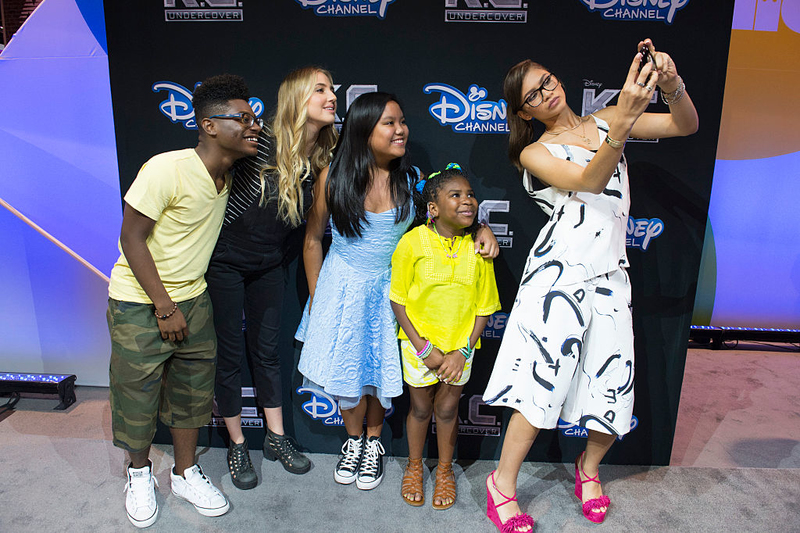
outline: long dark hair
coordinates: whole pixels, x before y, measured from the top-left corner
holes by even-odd
[[[523,149],[538,138],[534,131],[533,121],[528,121],[518,116],[517,112],[521,110],[524,104],[522,96],[522,84],[527,73],[530,69],[537,68],[546,70],[543,66],[527,58],[513,66],[506,75],[504,81],[504,97],[508,105],[507,121],[509,126],[510,133],[509,137],[508,156],[512,163],[518,170],[523,171],[520,161],[520,155]]]
[[[389,102],[394,102],[403,108],[396,96],[383,92],[362,94],[351,104],[344,121],[338,143],[335,149],[326,186],[327,203],[334,223],[339,233],[347,237],[361,237],[363,225],[368,224],[364,203],[372,178],[372,172],[376,162],[369,145],[369,138]],[[409,200],[412,196],[409,179],[413,176],[407,150],[404,155],[391,161],[390,166],[390,184],[392,199],[396,207],[395,221],[398,223],[408,217],[411,209]]]

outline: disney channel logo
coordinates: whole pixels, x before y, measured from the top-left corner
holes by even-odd
[[[153,92],[167,91],[167,97],[159,105],[159,109],[163,115],[170,119],[171,123],[180,123],[187,129],[197,129],[194,110],[192,104],[192,92],[178,83],[167,81],[160,81],[153,84],[152,88]],[[264,104],[258,97],[250,97],[249,102],[255,116],[260,117],[264,111]],[[201,82],[197,82],[194,87],[196,88]]]
[[[347,17],[352,16],[374,16],[380,19],[385,18],[388,5],[396,0],[294,0],[298,3],[305,9],[313,9],[315,15],[321,16]]]
[[[469,0],[445,0],[445,22],[467,22],[490,23],[527,23],[527,11],[528,3],[521,0]],[[459,3],[464,7],[459,9]]]
[[[577,424],[571,423],[559,418],[557,424],[557,428],[565,437],[580,438],[588,438],[588,430],[584,427],[582,427]],[[638,425],[638,420],[636,416],[632,416],[630,430],[633,431]],[[618,435],[615,439],[619,441],[623,440],[624,435]]]
[[[315,420],[320,420],[325,426],[343,426],[344,422],[342,417],[341,410],[337,401],[325,392],[318,389],[301,386],[296,389],[297,395],[310,394],[310,399],[301,405],[302,410],[311,418]],[[394,411],[394,405],[386,411],[385,418],[388,418]]]
[[[686,6],[690,0],[580,0],[592,11],[600,11],[603,18],[609,20],[636,21],[661,21],[667,24],[672,24],[676,11]]]
[[[422,91],[426,94],[439,93],[439,100],[429,107],[429,112],[443,126],[450,125],[452,131],[459,133],[509,133],[506,121],[507,113],[507,103],[502,99],[496,102],[486,99],[488,94],[486,89],[475,84],[470,85],[467,94],[447,84],[441,83],[431,83],[424,86]]]
[[[166,22],[239,22],[243,21],[243,0],[164,0],[165,18]],[[178,7],[179,2],[183,7]]]
[[[498,311],[490,315],[486,325],[481,335],[482,338],[489,339],[502,339],[506,326],[509,314],[507,313]]]
[[[646,251],[652,240],[656,238],[663,233],[664,227],[663,221],[658,218],[643,218],[637,219],[629,216],[626,231],[626,246],[639,249]]]

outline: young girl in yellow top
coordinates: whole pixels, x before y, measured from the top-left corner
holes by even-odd
[[[400,326],[401,351],[404,381],[409,385],[411,407],[407,419],[409,458],[403,479],[401,492],[405,502],[415,507],[424,505],[422,455],[431,414],[436,416],[439,459],[432,505],[434,509],[447,509],[454,504],[456,495],[452,461],[458,426],[458,403],[462,389],[470,377],[472,358],[489,316],[500,308],[492,261],[473,252],[478,204],[468,180],[459,166],[451,162],[444,171],[432,174],[424,183],[421,193],[428,212],[428,223],[404,234],[393,255],[390,297],[392,308]]]

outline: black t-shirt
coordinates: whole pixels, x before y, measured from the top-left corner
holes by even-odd
[[[227,246],[233,246],[241,253],[251,252],[262,256],[262,265],[274,266],[283,262],[286,258],[290,235],[297,230],[278,216],[278,203],[276,192],[275,176],[268,172],[264,175],[266,180],[267,201],[265,205],[261,205],[261,191],[260,172],[274,157],[274,140],[262,129],[258,141],[258,153],[255,157],[243,158],[236,162],[233,168],[233,183],[219,240]],[[303,196],[303,215],[307,212],[311,205],[313,175],[302,182]]]

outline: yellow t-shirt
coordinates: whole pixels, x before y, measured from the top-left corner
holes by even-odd
[[[204,276],[221,228],[230,188],[230,177],[226,176],[226,184],[220,193],[204,164],[194,149],[185,149],[156,155],[144,164],[124,198],[126,203],[156,223],[146,242],[164,286],[173,301],[182,302],[199,296],[206,288]],[[119,244],[121,255],[111,271],[109,296],[116,300],[141,303],[152,303],[133,274]]]
[[[405,307],[409,319],[419,334],[445,352],[465,347],[474,327],[475,316],[489,316],[500,308],[492,261],[474,253],[474,242],[470,235],[456,239],[453,248],[457,250],[457,257],[447,257],[443,242],[438,236],[425,226],[418,226],[402,237],[392,257],[392,274],[390,292],[390,300]],[[409,338],[401,328],[397,337],[403,339]],[[475,347],[480,347],[480,340]]]

